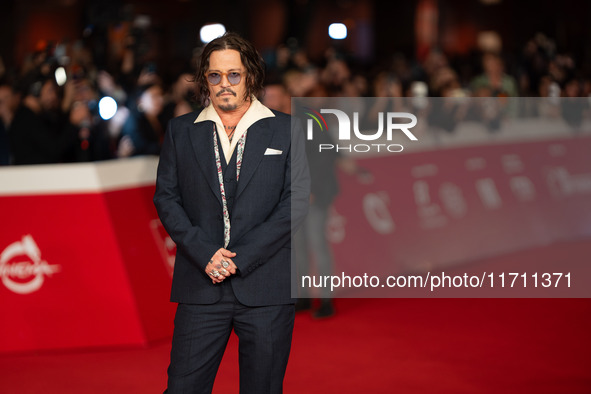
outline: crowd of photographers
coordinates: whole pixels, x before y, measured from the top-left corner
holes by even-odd
[[[0,165],[17,165],[97,161],[137,155],[158,154],[167,123],[172,118],[199,108],[192,98],[194,64],[189,60],[173,78],[157,69],[153,62],[140,62],[132,50],[123,50],[116,67],[97,67],[91,47],[76,42],[69,45],[42,43],[15,69],[5,69],[0,58]],[[451,62],[442,52],[434,50],[422,62],[395,53],[384,65],[360,65],[331,48],[319,62],[310,60],[304,49],[288,44],[263,53],[267,65],[267,86],[262,101],[270,107],[286,112],[290,112],[290,97],[381,97],[385,100],[375,100],[375,111],[381,111],[393,97],[587,97],[591,95],[591,80],[582,75],[574,58],[560,53],[550,39],[539,33],[525,44],[523,51],[508,64],[502,53],[482,53],[471,61]],[[117,105],[111,112],[99,105],[103,97],[112,97]]]

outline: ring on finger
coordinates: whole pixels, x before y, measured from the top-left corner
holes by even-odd
[[[211,275],[212,273],[212,276],[216,278],[220,276],[220,273],[216,270],[212,270]]]
[[[221,263],[223,267],[224,268],[228,268],[230,264],[229,263],[228,261],[222,260]]]

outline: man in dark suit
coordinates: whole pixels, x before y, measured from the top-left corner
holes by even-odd
[[[178,303],[168,377],[168,393],[210,393],[232,328],[239,337],[240,393],[280,393],[290,350],[294,319],[294,301],[291,297],[291,231],[306,215],[309,193],[309,177],[302,134],[291,132],[291,119],[288,115],[268,109],[255,98],[261,90],[264,73],[262,59],[252,44],[235,34],[228,33],[204,47],[196,75],[197,94],[206,108],[172,120],[165,135],[159,163],[154,201],[163,225],[177,245],[171,300]]]

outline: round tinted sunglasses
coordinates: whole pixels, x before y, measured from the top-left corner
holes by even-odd
[[[220,72],[212,72],[207,75],[207,79],[210,84],[214,86],[220,84],[222,79],[222,76],[225,75],[228,81],[232,85],[236,85],[240,83],[242,75],[242,73],[238,72],[230,72],[226,73]]]

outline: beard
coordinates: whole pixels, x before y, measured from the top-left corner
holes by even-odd
[[[230,103],[222,103],[218,105],[221,110],[226,111],[232,111],[238,108],[238,106],[235,102],[234,104]]]
[[[239,107],[237,103],[230,103],[231,98],[227,97],[229,98],[223,98],[223,102],[218,104],[218,106],[221,110],[226,111],[232,111]],[[235,97],[237,96],[235,92],[232,90],[228,88],[224,89],[223,89],[216,94],[216,97],[219,97],[221,94],[226,93],[230,93]]]

